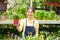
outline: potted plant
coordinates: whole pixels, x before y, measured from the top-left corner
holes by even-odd
[[[50,11],[51,7],[53,2],[50,0],[46,0],[45,3],[45,10]]]
[[[46,1],[46,5],[48,6],[51,6],[52,4],[52,2],[50,2]]]
[[[60,0],[45,0],[49,2],[50,3],[46,3],[49,5],[52,4],[56,7],[58,7],[60,2]]]
[[[46,2],[45,2],[47,6],[51,6],[52,5],[52,1],[50,0],[46,0]]]
[[[53,4],[56,8],[57,6],[58,8],[59,4],[58,2],[54,2]]]
[[[18,15],[14,15],[14,24],[16,27],[19,23],[19,16]]]

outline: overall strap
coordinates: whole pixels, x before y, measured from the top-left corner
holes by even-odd
[[[27,17],[26,19],[26,27],[27,25]]]
[[[33,21],[33,25],[34,27],[35,20]]]

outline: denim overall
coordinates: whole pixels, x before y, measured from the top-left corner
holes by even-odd
[[[34,20],[33,22],[33,26],[27,26],[27,18],[26,21],[26,27],[25,32],[25,36],[28,36],[30,32],[31,34],[32,32],[32,36],[36,35],[35,34],[34,24]]]

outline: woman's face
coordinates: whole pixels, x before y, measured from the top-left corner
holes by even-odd
[[[32,17],[34,16],[34,11],[33,13],[32,9],[28,9],[27,14],[27,16],[31,18]]]

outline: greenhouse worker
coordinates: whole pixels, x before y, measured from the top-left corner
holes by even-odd
[[[20,33],[23,29],[24,35],[24,36],[28,36],[32,35],[33,37],[37,37],[38,35],[39,23],[38,22],[34,17],[35,12],[34,8],[30,7],[28,7],[27,10],[27,18],[25,18],[21,20],[20,21],[20,26],[16,26],[17,29]]]

